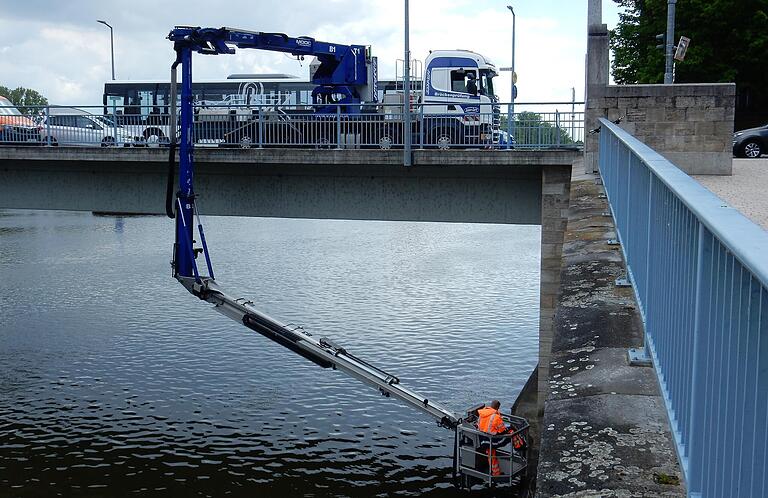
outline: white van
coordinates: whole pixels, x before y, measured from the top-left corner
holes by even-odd
[[[145,146],[146,142],[139,136],[134,136],[105,116],[94,115],[83,110],[75,108],[57,107],[51,107],[49,115],[44,117],[40,131],[41,140],[43,144],[58,145],[99,146]]]

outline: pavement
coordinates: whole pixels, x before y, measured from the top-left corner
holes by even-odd
[[[589,176],[583,175],[583,165],[577,164],[574,168],[568,224],[563,251],[561,290],[556,316],[548,395],[544,405],[536,496],[584,497],[685,496],[685,488],[656,374],[652,367],[628,366],[627,349],[642,345],[643,328],[631,288],[616,288],[614,279],[624,276],[625,268],[619,247],[607,245],[607,240],[616,237],[612,218],[602,214],[608,210],[606,200],[599,197],[603,189]]]
[[[733,159],[733,174],[729,176],[709,175],[698,175],[692,176],[711,191],[764,229],[768,231],[768,156],[763,155],[760,159]]]

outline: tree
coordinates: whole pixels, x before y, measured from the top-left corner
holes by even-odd
[[[756,108],[768,102],[765,97],[768,80],[768,0],[683,0],[676,3],[675,44],[681,35],[692,39],[683,62],[676,62],[675,83],[736,82],[740,99],[751,100]],[[615,30],[611,34],[611,45],[614,55],[612,69],[614,80],[620,84],[647,83],[662,83],[664,73],[664,52],[655,47],[659,43],[654,36],[666,32],[667,0],[614,0],[624,11]]]
[[[48,99],[35,90],[21,87],[12,90],[7,87],[0,85],[0,95],[4,96],[20,110],[24,114],[37,114],[38,108],[33,106],[44,106],[49,104]]]
[[[553,113],[543,114],[527,111],[515,113],[513,138],[515,138],[515,144],[520,147],[528,146],[569,145],[581,144],[570,134],[572,130],[576,135],[581,130],[575,128],[576,123],[572,121],[570,112],[560,112],[558,117]],[[502,115],[500,121],[500,130],[507,131],[507,117]]]

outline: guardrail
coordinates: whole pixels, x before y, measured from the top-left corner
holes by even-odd
[[[768,483],[765,478],[768,455],[768,247],[768,234],[647,146],[611,122],[601,118],[599,166],[632,283],[645,325],[645,346],[653,361],[667,407],[690,496],[714,497],[729,496],[768,496]]]
[[[196,146],[213,146],[251,148],[272,147],[327,148],[402,148],[409,129],[414,148],[473,148],[496,149],[535,148],[581,148],[585,129],[583,104],[561,103],[564,108],[571,107],[570,111],[560,112],[557,103],[518,103],[514,114],[510,115],[507,104],[411,104],[411,123],[405,125],[403,104],[383,104],[306,106],[290,105],[194,105],[193,139]],[[67,107],[53,106],[30,107],[30,116],[5,116],[0,126],[0,144],[104,146],[167,146],[171,137],[169,107],[147,106],[118,107],[102,106]]]

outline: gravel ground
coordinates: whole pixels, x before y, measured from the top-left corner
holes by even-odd
[[[743,214],[768,231],[768,157],[764,156],[759,159],[733,159],[733,176],[695,175],[694,178],[730,205],[740,210]]]

